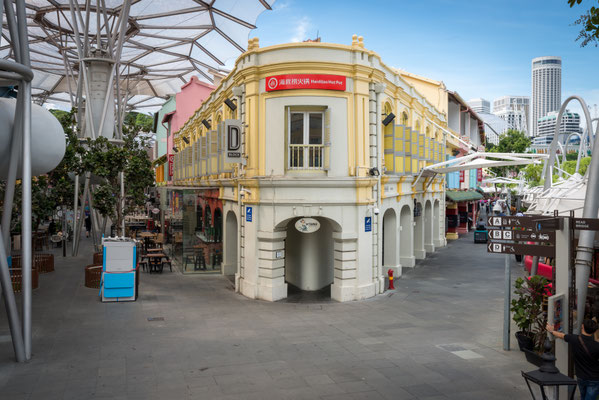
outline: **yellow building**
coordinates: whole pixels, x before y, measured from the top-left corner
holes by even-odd
[[[303,290],[329,290],[332,298],[341,301],[367,298],[383,292],[388,268],[397,274],[445,243],[445,185],[442,177],[416,179],[421,167],[445,160],[447,119],[444,111],[430,101],[399,73],[383,63],[378,54],[364,47],[363,39],[354,35],[351,45],[314,42],[285,44],[259,48],[258,39],[251,39],[246,52],[239,57],[233,70],[175,136],[174,185],[192,188],[219,188],[223,206],[224,244],[222,270],[224,274],[235,274],[236,289],[246,296],[274,301],[287,296],[288,284]],[[236,126],[241,128],[240,145],[236,151]],[[228,156],[242,156],[230,163]]]

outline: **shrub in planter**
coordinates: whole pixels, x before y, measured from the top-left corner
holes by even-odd
[[[513,319],[520,330],[515,334],[519,344],[520,350],[526,349],[531,350],[541,347],[546,333],[544,328],[545,324],[542,306],[544,294],[545,296],[548,282],[543,276],[536,275],[526,279],[518,278],[515,282],[515,289],[514,293],[516,297],[511,302],[511,310],[513,313]]]

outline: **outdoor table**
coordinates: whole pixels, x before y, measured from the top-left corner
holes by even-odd
[[[162,262],[161,264],[162,258],[167,258],[166,254],[162,253],[149,253],[144,257],[147,257],[149,261],[148,264],[149,268],[149,272],[152,273],[153,269],[156,272],[162,272]]]

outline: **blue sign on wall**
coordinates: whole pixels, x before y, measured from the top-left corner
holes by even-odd
[[[366,216],[365,219],[365,232],[371,232],[372,230],[372,217],[368,216]]]
[[[248,222],[252,222],[252,207],[248,206],[246,208],[246,221]]]

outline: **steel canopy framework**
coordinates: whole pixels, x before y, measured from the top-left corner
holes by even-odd
[[[197,0],[26,0],[28,33],[32,69],[36,72],[32,85],[34,98],[40,104],[46,101],[76,103],[79,94],[86,97],[86,89],[78,87],[79,74],[86,75],[82,68],[82,59],[103,58],[112,60],[118,68],[114,71],[117,93],[115,98],[124,97],[129,107],[140,108],[161,106],[156,98],[164,98],[179,91],[179,87],[195,75],[209,82],[213,81],[212,72],[223,67],[226,60],[245,51],[248,35],[260,13],[271,8],[275,0],[246,0],[242,1],[220,0],[203,1]],[[3,20],[0,59],[13,59],[7,22]]]

